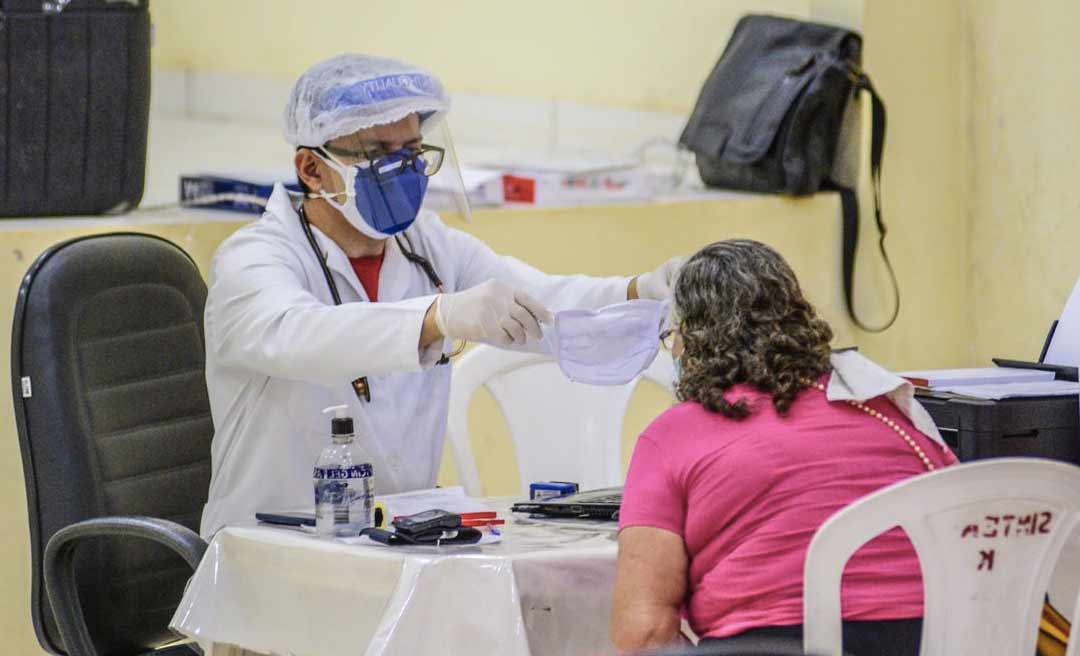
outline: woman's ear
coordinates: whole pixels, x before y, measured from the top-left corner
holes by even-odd
[[[322,175],[319,158],[309,149],[302,148],[296,151],[294,158],[294,164],[298,179],[313,193],[318,193],[324,190]]]

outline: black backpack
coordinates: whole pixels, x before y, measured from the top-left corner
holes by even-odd
[[[860,34],[843,28],[771,16],[751,15],[741,18],[722,55],[704,85],[679,143],[695,153],[699,174],[709,187],[807,196],[820,190],[839,190],[843,211],[843,270],[845,299],[850,317],[863,331],[882,332],[894,323],[899,312],[899,288],[884,246],[886,230],[881,214],[880,181],[886,122],[885,106],[860,66],[862,42]],[[857,156],[849,148],[857,142],[858,125],[857,96],[866,90],[872,97],[871,177],[881,253],[889,273],[897,302],[891,316],[882,326],[869,326],[856,316],[851,295],[859,224],[858,200],[855,192]]]

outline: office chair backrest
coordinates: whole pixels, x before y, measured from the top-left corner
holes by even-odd
[[[515,447],[523,495],[527,495],[530,482],[540,480],[566,480],[578,482],[583,490],[622,484],[620,451],[622,426],[629,399],[641,378],[648,378],[670,392],[675,369],[670,354],[662,350],[647,371],[629,384],[620,386],[594,386],[570,382],[563,376],[556,362],[547,355],[506,351],[480,344],[469,351],[454,366],[449,409],[448,432],[459,480],[470,495],[481,496],[482,488],[471,446],[468,428],[468,407],[474,393],[483,386],[491,392],[509,426]]]
[[[195,265],[183,250],[161,238],[136,234],[108,234],[71,240],[49,249],[32,264],[18,292],[12,340],[12,372],[15,409],[27,491],[32,557],[32,616],[40,644],[54,653],[63,651],[42,583],[41,556],[50,537],[60,528],[88,518],[113,515],[143,515],[171,519],[196,531],[208,491],[210,443],[213,432],[204,377],[204,340],[202,318],[207,289]],[[103,538],[80,550],[76,568],[87,623],[101,654],[134,654],[175,638],[166,628],[191,569],[178,557],[152,543]]]
[[[839,656],[841,643],[841,575],[848,558],[866,542],[897,525],[904,529],[915,548],[922,568],[925,600],[921,655],[972,656],[990,654],[1034,654],[1042,605],[1053,569],[1064,542],[1080,519],[1080,467],[1042,459],[987,459],[947,468],[895,484],[870,495],[841,510],[822,525],[812,539],[805,564],[804,611],[804,644],[806,652],[828,656]]]

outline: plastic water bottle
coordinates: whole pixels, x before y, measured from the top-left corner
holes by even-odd
[[[335,416],[331,421],[331,443],[323,449],[314,467],[313,477],[316,513],[316,532],[322,536],[350,537],[358,535],[361,530],[373,525],[374,488],[374,472],[370,459],[354,441],[354,420],[346,415],[347,406],[341,405],[325,409],[324,413],[333,412]]]

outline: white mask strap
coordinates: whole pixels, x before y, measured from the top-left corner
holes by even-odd
[[[351,167],[342,163],[330,153],[321,148],[311,148],[310,150],[320,159],[334,170],[340,175],[345,186],[345,190],[335,193],[331,193],[324,191],[307,193],[306,198],[320,198],[326,200],[340,209],[346,204],[338,202],[336,198],[343,195],[348,199],[356,195],[354,187],[350,179],[350,171]]]

